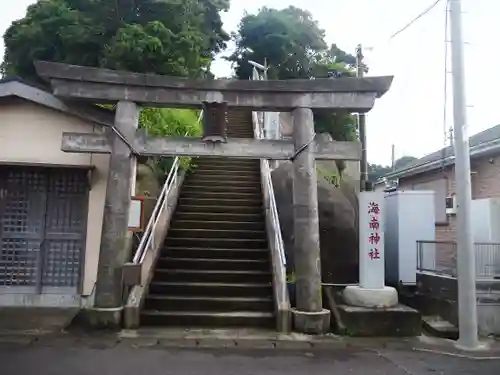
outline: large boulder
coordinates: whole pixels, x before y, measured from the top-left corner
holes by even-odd
[[[356,283],[358,279],[358,200],[355,185],[343,179],[332,179],[332,176],[340,176],[334,162],[317,161],[318,177],[318,198],[322,275],[323,283]],[[293,267],[293,244],[294,240],[292,188],[293,174],[293,167],[291,162],[283,162],[272,173],[272,178],[285,248],[289,270]]]

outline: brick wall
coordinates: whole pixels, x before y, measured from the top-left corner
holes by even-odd
[[[485,198],[500,197],[500,155],[487,157],[472,160],[471,169],[472,199],[480,199]],[[454,166],[405,178],[399,179],[399,188],[402,190],[414,190],[415,185],[421,184],[425,183],[427,188],[432,188],[433,184],[437,186],[440,180],[446,179],[447,196],[456,193]],[[436,241],[456,241],[456,217],[452,215],[446,217],[446,222],[436,224]],[[450,264],[453,260],[455,255],[452,246],[441,246],[437,251],[437,261],[446,264]]]

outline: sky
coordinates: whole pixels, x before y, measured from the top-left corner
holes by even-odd
[[[431,12],[393,39],[388,38],[431,4],[434,0],[256,0],[249,2],[242,0],[231,0],[231,11],[222,14],[225,30],[235,31],[244,12],[254,13],[264,6],[281,9],[290,5],[309,10],[326,33],[326,41],[354,54],[356,45],[361,43],[365,50],[365,59],[370,68],[369,76],[394,75],[393,85],[387,94],[376,102],[375,106],[367,115],[367,142],[369,163],[389,165],[391,161],[391,149],[394,144],[396,158],[407,155],[421,157],[443,147],[447,141],[443,131],[453,126],[451,70],[449,54],[449,37],[445,38],[445,10],[443,1]],[[497,88],[500,84],[500,52],[496,36],[500,35],[500,24],[497,20],[500,9],[500,0],[463,0],[464,44],[468,125],[468,134],[471,135],[496,125],[500,124],[500,111],[494,111],[500,102]],[[30,0],[16,0],[3,7],[0,13],[0,33],[4,33],[13,21],[23,17],[27,6],[36,1]],[[232,75],[230,65],[219,57],[212,66],[213,74],[223,77]],[[444,113],[445,95],[445,74],[448,79],[446,122]],[[445,73],[445,46],[448,50],[448,74]],[[232,52],[230,47],[225,54]]]

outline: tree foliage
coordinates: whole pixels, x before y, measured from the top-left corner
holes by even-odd
[[[386,166],[375,164],[369,164],[368,169],[369,181],[376,181],[381,178],[388,174],[393,170],[391,166]],[[419,159],[411,156],[403,156],[395,161],[395,170],[397,170],[405,167]]]
[[[198,122],[199,116],[198,111],[183,109],[157,108],[146,108],[141,111],[140,118],[140,127],[146,130],[149,135],[156,136],[201,136],[202,132],[201,124]],[[153,169],[159,180],[162,180],[171,167],[173,159],[160,157],[153,160]],[[191,157],[180,157],[181,167],[186,170],[191,166]]]
[[[235,73],[239,79],[248,79],[252,74],[252,65],[247,62],[251,60],[261,63],[266,62],[268,66],[268,79],[289,79],[300,78],[304,79],[323,78],[330,78],[334,76],[350,76],[355,75],[356,58],[342,50],[335,44],[328,47],[325,41],[325,32],[313,18],[310,12],[291,6],[280,10],[264,7],[256,14],[245,14],[239,25],[238,32],[233,35],[237,47],[235,51],[228,59],[235,64]],[[349,113],[335,112],[324,110],[320,111],[316,110],[314,116],[316,132],[329,132],[335,140],[353,140],[357,138],[356,125],[356,118]]]
[[[32,81],[40,81],[33,64],[34,60],[42,60],[97,67],[187,77],[207,77],[212,58],[224,48],[230,36],[223,30],[219,12],[229,9],[229,0],[39,0],[28,8],[26,15],[23,19],[13,22],[4,35],[5,47],[5,58],[2,68],[3,75],[16,75]],[[189,110],[148,108],[141,111],[140,126],[155,136],[180,135],[200,135],[201,128],[197,121],[198,112]],[[160,175],[166,171],[171,163],[171,158],[155,160],[155,169]],[[189,164],[189,159],[183,157],[182,162],[185,167]]]
[[[311,68],[312,56],[317,53],[327,48],[324,38],[325,33],[313,18],[310,12],[291,6],[285,9],[280,10],[264,7],[256,15],[250,14],[245,14],[240,23],[238,33],[234,35],[237,47],[236,51],[229,59],[237,63],[236,70],[237,76],[242,79],[248,79],[251,75],[252,68],[246,61],[251,60],[262,62],[266,59],[270,67],[268,74],[269,78],[283,79],[294,78],[304,78],[309,77]]]
[[[2,69],[6,75],[18,75],[30,80],[38,80],[33,64],[34,60],[56,61],[65,63],[172,75],[197,77],[202,75],[207,69],[213,56],[225,47],[225,43],[229,38],[228,34],[223,30],[219,12],[229,8],[229,0],[40,0],[28,8],[26,16],[12,24],[4,34],[5,48],[5,60]]]

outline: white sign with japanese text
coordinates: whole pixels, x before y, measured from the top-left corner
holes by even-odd
[[[359,261],[360,273],[359,277],[360,287],[371,289],[382,289],[385,285],[384,237],[383,207],[384,199],[383,192],[360,192],[359,199],[359,229],[360,237],[359,244],[360,248]]]

